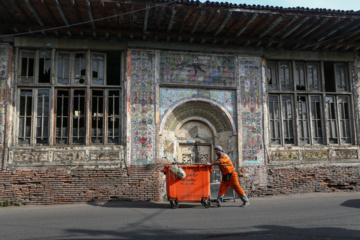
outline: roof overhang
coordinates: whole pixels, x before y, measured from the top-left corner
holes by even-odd
[[[216,46],[261,48],[270,50],[343,51],[352,52],[360,49],[360,13],[352,11],[341,11],[322,9],[288,8],[208,2],[204,3],[184,0],[180,1],[171,1],[167,0],[151,1],[134,0],[130,1],[109,0],[15,0],[13,1],[0,1],[0,40],[5,41],[19,36],[24,37],[71,39],[108,40],[123,42],[128,41],[142,41],[195,44]]]

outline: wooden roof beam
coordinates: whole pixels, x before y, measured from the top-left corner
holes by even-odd
[[[89,18],[91,22],[92,29],[94,32],[93,31],[93,35],[96,39],[96,27],[93,16],[91,6],[90,0],[86,0],[86,7],[88,12]]]
[[[302,39],[307,36],[311,33],[313,32],[324,24],[329,20],[329,18],[325,18],[318,24],[317,24],[312,25],[315,27],[311,27],[311,29],[306,33],[300,36],[299,39]]]
[[[230,18],[232,14],[232,13],[233,12],[229,11],[226,16],[222,23],[214,35],[215,36],[217,36],[223,29],[226,24]]]
[[[300,21],[294,26],[290,29],[284,34],[283,35],[282,37],[281,35],[281,39],[283,39],[287,37],[295,31],[300,27],[307,21],[308,21],[309,17],[308,16],[304,18]]]
[[[351,18],[350,20],[346,22],[348,23],[343,24],[345,23],[340,22],[340,26],[334,28],[329,31],[323,35],[318,39],[317,38],[317,42],[321,42],[322,41],[328,37],[332,35],[342,29],[346,27],[351,24],[353,24],[353,20]]]
[[[30,1],[31,0],[24,0],[24,1],[28,7],[29,9],[35,17],[40,25],[43,26],[44,26],[44,23],[40,16]]]
[[[170,32],[173,26],[174,20],[177,10],[175,6],[172,8],[172,13],[171,17],[167,30],[168,34]]]
[[[197,28],[199,23],[200,23],[201,19],[205,13],[205,10],[202,9],[199,15],[198,16],[198,17],[194,25],[193,26],[191,33],[192,34],[194,34]]]
[[[359,28],[358,30],[359,26],[358,24],[355,24],[355,26],[348,30],[347,33],[342,34],[347,36],[345,36],[343,37],[338,40],[338,43],[340,43],[344,41],[346,39],[354,36],[360,33]],[[350,35],[347,35],[348,33]]]
[[[281,16],[279,16],[276,20],[272,22],[266,30],[261,34],[260,34],[259,38],[261,38],[267,34],[268,33],[281,22],[283,21],[283,17]]]
[[[236,35],[236,37],[239,37],[248,27],[257,17],[259,15],[256,13],[251,16],[251,17],[246,23],[238,32]]]
[[[149,5],[146,5],[146,11],[144,20],[143,35],[143,40],[146,40],[146,34],[148,22],[149,11],[150,9]]]
[[[154,41],[157,41],[158,39],[158,32],[160,24],[162,20],[163,16],[164,5],[158,10],[159,12],[159,13],[157,17],[156,26],[156,33],[154,37]]]
[[[69,23],[66,16],[65,17],[64,11],[63,11],[61,6],[59,2],[59,0],[55,0],[55,3],[57,8],[59,12],[61,17],[63,20],[65,24],[65,25],[69,27],[70,24]],[[67,33],[71,38],[72,34],[70,30],[68,30]]]

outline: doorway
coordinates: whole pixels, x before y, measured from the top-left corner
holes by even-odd
[[[176,131],[176,135],[178,143],[178,152],[177,156],[178,162],[194,164],[210,162],[212,161],[212,147],[214,139],[214,134],[211,128],[205,123],[201,121],[195,120],[189,120],[180,126],[180,128]]]
[[[187,163],[191,164],[196,163],[200,163],[204,164],[207,162],[211,162],[211,145],[201,145],[200,143],[196,142],[192,144],[180,144],[179,151],[179,156],[178,158],[179,162],[183,163]]]

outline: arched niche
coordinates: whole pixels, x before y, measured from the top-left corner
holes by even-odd
[[[177,159],[179,158],[180,145],[188,143],[190,145],[196,142],[204,146],[207,145],[211,146],[212,151],[214,145],[223,145],[226,150],[233,158],[237,156],[237,137],[235,125],[231,116],[223,107],[216,103],[206,99],[192,99],[190,100],[185,100],[168,110],[161,121],[160,126],[158,146],[160,158],[166,157],[168,160]],[[206,125],[212,134],[211,139],[192,138],[195,136],[187,135],[181,135],[179,131],[189,125],[193,122],[198,122],[200,126]]]

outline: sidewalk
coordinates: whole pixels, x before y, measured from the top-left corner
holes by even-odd
[[[23,240],[62,239],[221,239],[249,239],[253,240],[274,239],[286,240],[301,239],[332,239],[360,240],[360,193],[312,193],[308,194],[287,195],[258,198],[250,198],[251,206],[245,209],[237,206],[241,205],[239,200],[235,203],[231,201],[225,202],[223,207],[219,208],[215,207],[205,208],[198,202],[180,202],[179,209],[172,209],[169,203],[139,202],[115,202],[100,204],[86,203],[67,205],[33,206],[12,207],[0,208],[0,239],[9,240],[19,239]]]

